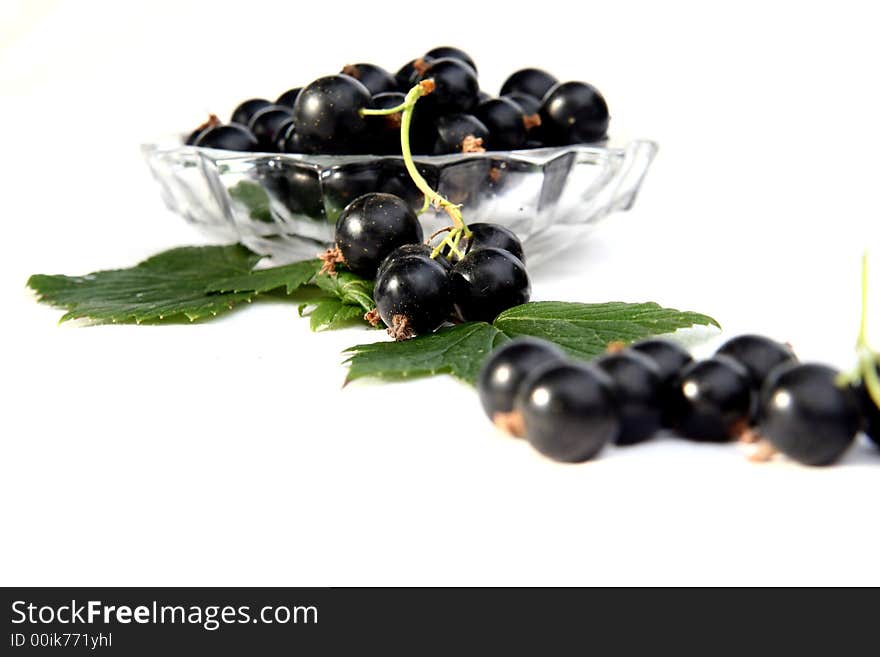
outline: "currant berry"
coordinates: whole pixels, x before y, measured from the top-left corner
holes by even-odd
[[[673,341],[655,338],[640,341],[630,345],[629,349],[649,357],[656,366],[660,380],[661,394],[662,422],[665,427],[670,427],[674,422],[674,410],[676,394],[676,385],[679,374],[684,367],[693,361],[692,355],[683,347]]]
[[[525,115],[532,115],[539,114],[541,107],[541,100],[525,94],[514,92],[515,93],[506,94],[500,97],[514,102],[520,107]]]
[[[321,78],[311,83],[302,90],[298,97],[293,110],[296,131],[303,145],[313,152],[332,154],[354,153],[358,151],[359,141],[366,129],[367,124],[360,112],[369,106],[371,97],[366,87],[356,80],[346,75],[336,75]]]
[[[432,150],[433,154],[437,155],[457,153],[478,152],[485,150],[483,146],[489,139],[489,132],[485,125],[473,116],[468,114],[457,113],[441,116],[435,124],[436,136]]]
[[[487,145],[490,150],[514,150],[522,148],[525,144],[527,139],[527,125],[530,125],[521,107],[513,101],[507,98],[499,98],[486,101],[478,105],[474,112],[475,116],[485,125],[489,132],[490,138]]]
[[[449,58],[457,60],[467,64],[477,74],[477,68],[472,58],[466,52],[454,47],[444,46],[432,49],[425,54],[425,59],[429,58],[434,59]]]
[[[444,323],[450,312],[450,293],[448,271],[441,264],[425,255],[416,254],[402,256],[385,264],[375,283],[374,298],[379,315],[391,334],[397,341],[434,331]]]
[[[555,85],[559,82],[555,77],[545,71],[534,68],[525,68],[511,74],[503,84],[499,95],[503,96],[512,93],[519,93],[526,94],[540,101],[551,87]]]
[[[465,113],[469,112],[476,106],[478,97],[479,87],[476,74],[472,68],[457,59],[442,58],[433,60],[420,76],[419,81],[431,79],[435,82],[435,89],[419,101],[426,111],[436,116],[444,114],[459,112]]]
[[[256,112],[265,107],[271,105],[270,101],[260,98],[254,98],[245,101],[235,108],[230,119],[232,123],[236,123],[246,127],[249,124],[251,119]]]
[[[831,367],[815,364],[786,363],[776,368],[770,375],[762,388],[759,433],[771,443],[774,448],[795,460],[806,465],[827,465],[836,461],[853,442],[859,427],[858,401],[850,388],[837,386],[836,380],[839,373]]]
[[[278,126],[274,134],[272,141],[274,150],[278,152],[286,152],[288,134],[295,134],[294,122],[292,116],[288,116],[288,118],[281,122]]]
[[[259,147],[257,140],[247,128],[241,125],[233,123],[233,124],[214,126],[202,132],[196,140],[195,146],[235,151],[257,151]]]
[[[347,267],[353,272],[366,278],[373,278],[380,264],[396,247],[409,243],[421,242],[423,238],[422,228],[415,214],[403,200],[389,194],[370,193],[359,197],[346,206],[338,218],[336,225],[336,245],[339,249]]]
[[[341,73],[352,77],[360,82],[369,90],[370,94],[374,96],[381,93],[395,91],[399,91],[394,77],[387,71],[383,68],[369,63],[357,63],[359,64],[347,65],[342,69]]]
[[[597,359],[594,364],[608,375],[614,383],[614,392],[620,414],[621,426],[616,442],[621,445],[630,445],[642,442],[654,436],[661,428],[661,416],[662,390],[659,369],[649,357],[636,351],[629,350],[616,353],[609,353]]]
[[[737,361],[748,370],[753,386],[756,390],[760,389],[771,370],[782,363],[797,361],[796,356],[789,347],[763,336],[747,334],[735,337],[725,343],[718,349],[717,354],[725,355]]]
[[[533,447],[546,456],[561,462],[580,462],[592,459],[607,443],[615,441],[620,431],[621,423],[613,395],[613,383],[605,373],[593,366],[568,362],[547,364],[533,372],[521,385],[516,398],[515,409],[521,416],[524,428],[524,436]]]
[[[269,105],[257,111],[252,117],[248,127],[251,131],[258,141],[261,148],[268,151],[274,150],[276,146],[275,141],[276,136],[282,125],[286,122],[289,124],[292,118],[292,114],[289,108],[277,105]]]
[[[380,277],[388,266],[395,261],[406,256],[414,255],[426,257],[430,257],[433,250],[429,245],[422,243],[414,243],[410,244],[405,244],[394,249],[381,263],[377,271],[376,278]],[[452,264],[444,258],[438,258],[434,259],[448,271],[452,269]]]
[[[494,423],[498,418],[498,414],[510,413],[514,407],[514,403],[519,387],[526,378],[539,367],[551,362],[566,362],[566,354],[554,344],[547,341],[533,338],[517,338],[506,343],[491,353],[482,366],[477,379],[477,388],[482,406],[486,414]]]
[[[278,141],[279,151],[286,153],[298,153],[300,154],[308,152],[302,141],[301,137],[296,130],[294,121],[287,127],[282,135],[278,137]]]
[[[522,244],[514,232],[504,226],[498,224],[481,222],[468,225],[472,234],[466,245],[466,253],[487,248],[497,248],[508,252],[517,258],[524,264],[525,258]]]
[[[490,247],[473,251],[464,256],[452,269],[451,278],[455,310],[463,321],[482,321],[491,322],[499,314],[507,309],[528,302],[530,295],[530,282],[524,264],[515,256],[504,250]]]
[[[568,82],[555,85],[543,98],[540,114],[541,122],[541,130],[545,143],[552,145],[566,145],[598,141],[605,137],[609,122],[609,114],[606,101],[596,88],[588,84],[580,82]]]
[[[190,133],[184,141],[185,145],[195,145],[198,138],[205,130],[215,126],[220,125],[220,121],[216,115],[210,113],[208,120],[201,124]]]
[[[372,145],[372,149],[375,154],[401,154],[400,138],[401,114],[397,113],[389,115],[366,116],[368,127],[367,131]],[[370,107],[374,109],[389,109],[401,105],[405,100],[405,94],[398,92],[386,92],[377,94],[372,97]]]
[[[297,87],[288,90],[281,94],[275,102],[274,104],[290,108],[292,110],[299,95],[302,90],[302,87]]]
[[[434,58],[427,56],[412,60],[400,68],[394,77],[399,91],[405,94],[415,85],[422,72]]]
[[[737,362],[724,356],[715,356],[709,359],[691,363],[682,370],[676,388],[675,411],[675,427],[681,436],[692,440],[708,442],[724,442],[732,440],[737,432],[747,422],[752,402],[752,391],[748,371]]]

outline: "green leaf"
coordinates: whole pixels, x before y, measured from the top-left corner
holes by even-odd
[[[262,293],[284,288],[287,294],[291,294],[299,288],[310,283],[321,268],[322,263],[319,259],[314,259],[281,266],[257,270],[244,274],[224,279],[214,283],[208,288],[207,292],[251,292]]]
[[[523,336],[533,336],[557,343],[574,356],[589,359],[603,353],[611,341],[628,343],[647,337],[671,332],[696,325],[721,327],[716,320],[708,316],[692,312],[685,312],[662,307],[653,302],[635,304],[618,302],[591,304],[548,301],[527,303],[510,309],[500,314],[492,324],[510,337]]]
[[[243,180],[228,189],[229,196],[240,202],[247,208],[252,219],[267,223],[273,222],[270,205],[270,198],[266,191],[260,185],[250,181]]]
[[[508,339],[505,335],[493,326],[482,322],[475,322],[442,329],[435,333],[400,342],[381,342],[354,346],[346,350],[349,370],[346,382],[369,376],[394,380],[445,373],[450,374],[468,382],[474,383],[483,359],[492,349]]]
[[[448,373],[473,383],[484,359],[491,349],[509,339],[519,336],[533,336],[557,343],[575,357],[590,359],[604,352],[610,343],[620,341],[626,343],[639,339],[697,325],[712,325],[720,328],[717,321],[705,315],[663,308],[654,303],[629,304],[625,303],[588,304],[560,302],[534,302],[515,307],[499,315],[492,324],[468,323],[402,342],[383,342],[370,345],[359,345],[346,350],[349,367],[348,381],[367,376],[390,379]]]
[[[338,269],[335,275],[322,274],[315,277],[315,283],[323,290],[336,297],[343,303],[360,307],[365,312],[372,310],[375,306],[373,299],[373,282],[362,278],[350,272]]]
[[[300,308],[300,316],[308,314],[310,318],[310,327],[313,332],[343,328],[359,322],[363,322],[364,311],[361,307],[347,304],[332,298],[318,300],[315,304],[303,304]],[[307,307],[311,309],[308,313],[304,312]]]
[[[156,255],[129,269],[99,271],[85,276],[37,275],[30,277],[27,284],[38,294],[40,301],[68,310],[60,321],[85,317],[101,322],[141,322],[187,318],[191,321],[215,315],[228,310],[238,303],[251,300],[255,296],[253,292],[239,292],[223,294],[210,294],[205,291],[217,282],[249,272],[260,258],[241,245],[193,247],[176,248]]]

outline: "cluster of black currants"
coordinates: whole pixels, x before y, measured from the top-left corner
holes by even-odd
[[[513,232],[500,225],[489,223],[474,223],[461,231],[461,240],[454,245],[442,244],[435,247],[426,242],[417,216],[405,201],[391,194],[368,193],[352,201],[341,213],[336,224],[335,245],[323,256],[326,268],[332,271],[337,262],[361,277],[375,280],[374,297],[376,309],[366,317],[376,325],[380,318],[395,339],[400,340],[432,332],[447,322],[470,321],[491,321],[503,310],[527,302],[530,296],[530,282],[525,268],[522,244]]]
[[[242,102],[233,112],[229,123],[223,124],[215,115],[190,133],[185,144],[226,150],[320,154],[400,154],[400,113],[368,115],[367,110],[387,110],[403,105],[407,91],[420,82],[432,79],[435,91],[415,109],[410,134],[412,152],[419,154],[443,154],[532,148],[594,142],[605,138],[609,120],[608,106],[596,88],[584,82],[560,82],[547,72],[532,67],[515,72],[505,82],[497,99],[480,90],[475,62],[464,52],[454,47],[438,47],[404,65],[395,75],[376,65],[365,63],[344,66],[339,74],[319,78],[308,85],[287,90],[273,102],[259,97]]]
[[[591,459],[607,444],[629,445],[640,443],[668,428],[681,437],[702,442],[725,442],[737,439],[758,444],[753,457],[762,461],[779,452],[805,465],[828,465],[839,459],[862,429],[880,448],[880,411],[862,383],[855,387],[840,382],[840,373],[825,365],[799,362],[788,346],[758,335],[743,335],[727,341],[712,358],[695,361],[683,347],[669,340],[649,339],[611,351],[591,363],[575,362],[552,343],[529,338],[514,339],[493,352],[484,364],[477,383],[483,408],[496,425],[512,435],[526,438],[540,453],[562,462],[580,462]]]

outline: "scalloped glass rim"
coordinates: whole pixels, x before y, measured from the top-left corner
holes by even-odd
[[[358,195],[374,190],[398,194],[419,210],[423,198],[409,179],[400,156],[244,153],[181,145],[179,136],[142,145],[142,151],[168,207],[209,236],[223,241],[239,241],[258,253],[274,257],[275,263],[310,257],[332,241],[335,221],[343,207]],[[591,226],[612,212],[630,209],[659,146],[653,141],[639,139],[623,142],[436,156],[415,156],[415,162],[432,187],[454,202],[461,204],[467,222],[490,221],[508,226],[524,240],[527,254],[546,251],[546,240],[534,239],[560,227]],[[426,235],[447,224],[444,213],[431,210],[422,215]]]

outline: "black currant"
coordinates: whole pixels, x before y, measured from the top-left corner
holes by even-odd
[[[399,257],[384,264],[382,271],[375,281],[374,298],[379,315],[395,339],[400,340],[432,332],[444,323],[450,312],[450,295],[448,271],[443,265],[427,256],[420,254],[412,254]]]
[[[294,122],[292,116],[290,116],[282,122],[280,122],[274,134],[273,143],[275,151],[282,152],[286,152],[288,135],[290,134],[291,138],[295,133]]]
[[[412,60],[400,68],[394,77],[399,91],[405,94],[415,85],[422,72],[434,58],[426,56],[422,58]]]
[[[275,139],[278,132],[284,122],[290,123],[292,118],[292,113],[290,109],[286,107],[277,105],[269,105],[257,111],[252,117],[248,127],[259,142],[260,147],[264,150],[271,151],[275,149],[276,145]]]
[[[303,87],[297,87],[288,90],[281,94],[275,102],[275,104],[287,107],[292,110],[295,104],[295,102]]]
[[[692,356],[684,347],[672,341],[660,338],[650,338],[631,344],[629,349],[649,357],[656,365],[660,379],[662,402],[662,419],[664,426],[668,427],[672,426],[674,419],[674,404],[677,380],[680,372],[684,367],[693,361]]]
[[[759,433],[771,443],[774,448],[800,463],[811,465],[827,465],[836,461],[853,442],[859,427],[859,411],[857,399],[849,387],[838,385],[836,381],[839,373],[832,368],[817,364],[786,363],[773,370],[762,387]]]
[[[474,114],[488,129],[490,136],[487,147],[490,150],[514,150],[523,148],[527,140],[527,126],[530,125],[521,107],[515,102],[507,98],[498,98],[483,102],[475,109]]]
[[[380,177],[382,173],[382,167],[378,160],[337,165],[322,174],[322,182],[329,221],[335,221],[346,206],[359,197],[368,194],[380,191],[379,186]]]
[[[520,93],[529,95],[540,101],[551,87],[557,84],[558,80],[553,76],[545,71],[534,68],[525,68],[511,74],[503,84],[499,95],[503,96],[512,93]]]
[[[463,321],[482,321],[491,322],[499,314],[507,309],[528,302],[530,295],[530,282],[524,264],[515,256],[504,250],[490,247],[472,251],[463,257],[452,269],[451,278],[455,310]]]
[[[546,364],[533,372],[521,385],[516,398],[515,409],[521,416],[524,429],[524,436],[535,449],[552,459],[564,462],[581,462],[591,459],[608,443],[616,440],[621,424],[613,393],[613,383],[606,374],[594,366],[569,362]]]
[[[463,62],[472,68],[475,73],[477,72],[477,68],[472,58],[466,52],[454,47],[443,46],[432,49],[426,53],[425,58],[437,59],[444,58],[451,58]]]
[[[367,116],[368,133],[372,151],[376,154],[401,154],[401,148],[400,137],[401,113],[395,113],[390,115],[376,116]],[[405,101],[405,94],[398,92],[386,92],[377,94],[372,97],[370,107],[374,109],[389,109],[399,106]]]
[[[356,80],[346,75],[335,75],[321,78],[311,83],[302,90],[297,99],[293,109],[296,132],[300,137],[302,144],[312,152],[328,154],[357,153],[360,145],[360,140],[366,129],[367,123],[360,111],[370,106],[371,96],[366,87]]]
[[[271,105],[270,101],[262,98],[255,98],[244,101],[234,109],[230,121],[245,126],[249,124],[251,119],[256,112],[265,107]]]
[[[369,193],[356,199],[346,206],[337,220],[335,240],[347,267],[355,273],[366,278],[373,278],[380,264],[396,247],[409,243],[421,242],[423,238],[422,228],[414,212],[403,200],[389,194]]]
[[[780,364],[798,360],[790,347],[763,336],[746,334],[730,339],[719,348],[717,353],[733,358],[747,369],[751,378],[753,386],[759,391],[770,371]]]
[[[184,141],[185,145],[195,145],[196,142],[201,134],[208,129],[215,126],[220,125],[220,121],[216,115],[210,114],[207,121],[206,121],[193,130]]]
[[[233,124],[213,126],[202,132],[195,142],[195,146],[236,151],[255,151],[259,149],[258,141],[247,127],[234,123]]]
[[[482,365],[477,381],[477,387],[482,407],[489,418],[495,421],[497,414],[508,413],[512,411],[519,386],[536,368],[550,362],[566,362],[566,354],[552,342],[526,337],[511,340],[493,351]]]
[[[502,96],[502,98],[512,101],[520,107],[525,115],[532,115],[539,114],[541,107],[541,101],[527,94],[517,93],[510,93]]]
[[[692,440],[710,442],[725,442],[734,439],[738,431],[744,427],[749,415],[753,395],[748,372],[742,365],[724,356],[715,356],[709,359],[694,362],[684,367],[679,376],[674,400],[675,428],[681,436]]]
[[[872,440],[877,447],[880,447],[880,407],[871,397],[863,379],[857,389],[857,395],[860,400],[863,429],[868,438]],[[874,365],[878,375],[880,377],[880,364]]]
[[[376,278],[380,277],[389,264],[405,256],[414,255],[429,257],[433,251],[432,247],[424,243],[417,243],[405,244],[394,249],[381,263],[377,271]],[[448,271],[452,269],[452,264],[444,258],[439,257],[434,259]]]
[[[467,243],[465,249],[466,253],[492,247],[504,250],[512,254],[524,264],[525,262],[523,247],[521,242],[514,232],[502,225],[491,223],[480,222],[468,225],[472,234]]]
[[[439,117],[435,125],[436,137],[431,151],[436,155],[472,152],[481,152],[486,149],[482,145],[489,140],[489,132],[484,124],[470,114],[455,113]]]
[[[420,76],[419,80],[433,79],[435,86],[433,92],[423,97],[419,102],[425,110],[435,115],[459,112],[469,113],[477,104],[479,86],[474,70],[457,59],[443,58],[433,60]]]
[[[280,152],[291,153],[297,153],[301,154],[307,152],[307,148],[303,145],[301,137],[296,131],[294,121],[285,129],[284,134],[278,137],[278,144]]]
[[[344,66],[340,73],[350,76],[362,83],[369,91],[371,95],[394,91],[399,91],[394,77],[387,71],[383,68],[373,64],[365,63],[358,63]]]
[[[599,141],[606,136],[609,120],[608,108],[605,100],[596,88],[583,82],[566,82],[554,86],[543,98],[540,112],[541,124],[541,133],[546,144],[553,145],[565,145]]]
[[[619,352],[606,354],[597,359],[594,364],[608,374],[614,384],[614,393],[620,414],[621,426],[616,442],[621,445],[630,445],[642,442],[654,436],[660,429],[662,425],[661,419],[662,389],[659,369],[649,357],[636,351],[627,350]]]

